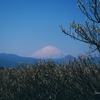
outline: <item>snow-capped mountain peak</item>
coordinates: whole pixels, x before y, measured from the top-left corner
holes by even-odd
[[[65,53],[56,47],[52,46],[47,46],[43,48],[33,53],[32,53],[31,57],[38,58],[61,58],[67,55],[65,54],[67,53]]]

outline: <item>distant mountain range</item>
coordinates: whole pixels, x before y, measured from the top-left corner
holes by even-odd
[[[33,58],[29,57],[23,57],[13,54],[9,54],[1,53],[0,56],[0,66],[7,68],[5,67],[9,68],[10,67],[14,67],[18,66],[19,63],[26,64],[33,64],[38,62],[42,59]],[[68,55],[62,58],[48,59],[44,59],[47,60],[52,60],[59,63],[59,62],[63,62],[64,60],[64,62],[70,60],[68,59],[73,59],[74,57],[70,55]]]
[[[14,67],[18,65],[18,63],[31,64],[32,62],[32,64],[38,61],[39,60],[34,58],[24,57],[18,56],[14,54],[9,54],[1,53],[0,56],[0,66],[7,67]]]
[[[60,63],[65,63],[69,61],[70,60],[72,60],[73,62],[74,58],[74,57],[70,55],[68,55],[62,58],[58,58],[48,59],[40,59],[28,57],[22,57],[14,54],[10,54],[0,53],[0,67],[9,68],[13,67],[17,67],[19,63],[20,64],[32,64],[37,63],[41,60],[45,61],[52,60],[55,62]],[[90,59],[92,62],[94,58],[94,60],[95,64],[98,64],[98,60],[100,64],[100,57],[94,57],[92,60],[90,57]]]

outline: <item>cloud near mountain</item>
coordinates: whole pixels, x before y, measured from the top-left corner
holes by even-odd
[[[52,46],[47,46],[43,48],[33,53],[32,53],[31,57],[36,58],[62,58],[67,55],[66,54],[66,53],[62,51],[56,47]]]

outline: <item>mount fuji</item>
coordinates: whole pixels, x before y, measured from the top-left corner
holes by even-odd
[[[31,57],[36,58],[42,58],[40,59],[44,58],[42,59],[48,59],[48,58],[52,59],[57,58],[62,58],[66,56],[66,53],[62,51],[56,47],[52,46],[47,46],[43,48],[33,53],[32,53]]]

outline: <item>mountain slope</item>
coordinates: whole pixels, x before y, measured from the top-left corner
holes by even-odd
[[[1,53],[0,56],[0,67],[6,67],[4,68],[8,67],[6,68],[11,67],[15,67],[19,64],[18,63],[28,64],[32,64],[37,63],[41,60],[39,59],[38,59],[27,57],[23,57],[12,54],[7,54]],[[53,61],[59,63],[63,63],[63,64],[68,62],[69,60],[73,61],[74,59],[74,57],[70,55],[68,55],[62,58],[56,58],[50,59]],[[90,57],[90,61],[94,61],[94,63],[98,65],[100,62],[100,57],[94,57],[92,60]],[[46,60],[42,60],[45,61],[51,60],[49,59],[44,59]]]
[[[12,54],[8,54],[2,53],[0,55],[0,66],[2,66],[6,68],[7,67],[15,67],[19,64],[17,63],[30,64],[34,64],[35,62],[39,62],[40,60],[41,59],[37,59],[29,57],[23,57]],[[50,60],[53,60],[55,62],[59,62],[57,63],[63,62],[67,62],[69,59],[69,55],[63,58],[54,58]],[[45,62],[47,60],[48,62],[49,59],[45,59]],[[71,55],[71,57],[72,57],[72,56]]]
[[[62,58],[67,55],[65,54],[67,53],[65,53],[59,49],[53,46],[47,46],[37,51],[31,55],[31,57],[38,58],[45,58],[43,59],[48,58],[53,58],[51,59],[58,58]]]
[[[0,56],[0,66],[9,67],[14,67],[18,65],[18,63],[31,64],[32,63],[33,65],[33,63],[38,61],[38,60],[34,58],[24,57],[18,56],[13,54],[9,54],[1,53]]]

